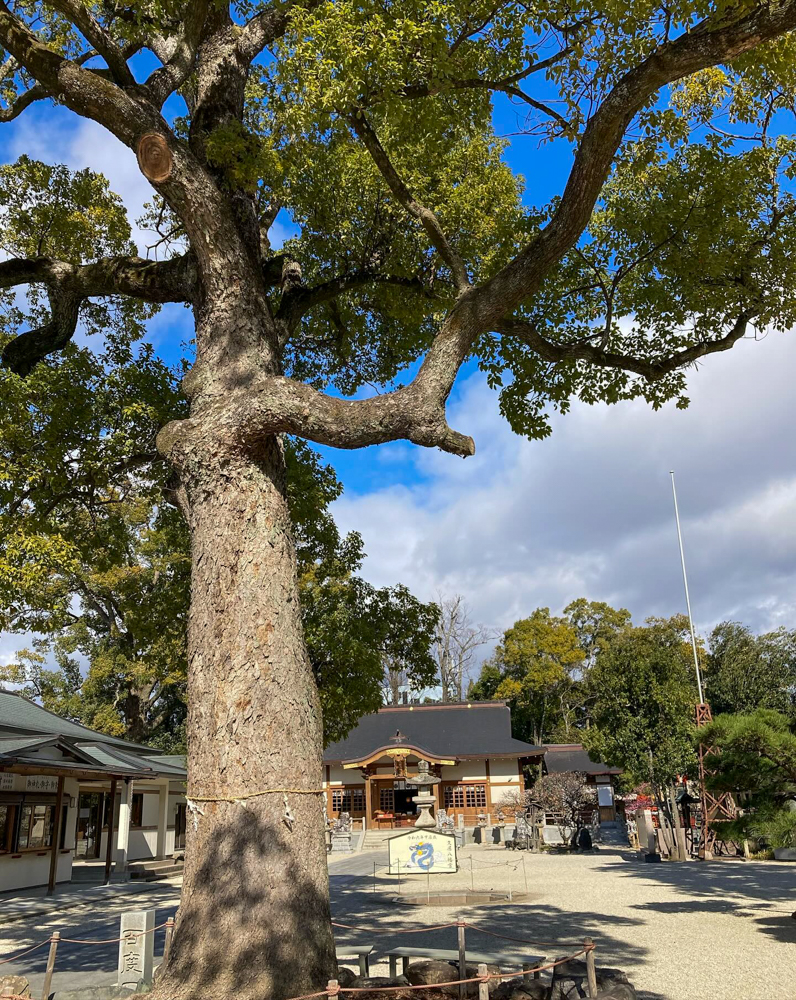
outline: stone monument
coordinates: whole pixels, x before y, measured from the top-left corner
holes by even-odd
[[[118,972],[118,988],[135,990],[141,982],[148,985],[152,983],[154,964],[154,943],[155,909],[143,911],[132,911],[121,914]]]
[[[429,773],[429,762],[421,759],[418,763],[418,775],[413,779],[413,783],[417,785],[420,791],[411,800],[418,805],[420,812],[413,826],[420,828],[432,828],[436,827],[436,821],[430,811],[436,801],[436,796],[433,789],[442,779]]]
[[[347,812],[342,812],[337,820],[334,821],[331,832],[331,853],[352,851],[351,845],[352,837],[352,826],[350,814]]]

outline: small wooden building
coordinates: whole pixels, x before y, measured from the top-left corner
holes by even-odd
[[[0,689],[0,892],[71,881],[74,866],[95,860],[105,862],[105,876],[124,873],[129,861],[167,858],[178,848],[185,826],[185,766],[182,758],[164,755],[153,749],[101,734],[59,717],[14,692]]]
[[[623,772],[621,768],[611,767],[603,762],[593,760],[581,744],[547,744],[544,749],[544,769],[549,774],[579,772],[585,775],[587,784],[596,786],[600,824],[613,823],[617,818],[617,805],[615,793],[616,778]]]
[[[327,815],[334,818],[347,811],[354,819],[363,819],[368,830],[413,824],[417,808],[411,800],[418,791],[411,781],[419,760],[426,759],[441,782],[436,786],[437,804],[458,822],[461,815],[466,826],[474,826],[479,813],[494,814],[506,793],[525,790],[525,766],[538,763],[546,749],[512,738],[510,711],[504,701],[391,706],[362,718],[346,739],[329,745],[324,754]]]

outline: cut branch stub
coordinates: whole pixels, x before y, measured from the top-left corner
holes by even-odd
[[[173,156],[165,138],[157,133],[146,133],[139,141],[137,148],[137,159],[142,172],[151,182],[160,183],[168,179],[171,174],[173,165]]]

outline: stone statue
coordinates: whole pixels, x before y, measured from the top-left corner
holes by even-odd
[[[351,833],[352,823],[350,815],[348,812],[341,812],[339,818],[334,821],[333,828],[335,832],[342,833]]]
[[[445,809],[440,808],[437,812],[437,826],[440,831],[445,832],[453,832],[454,828],[454,823],[453,818],[448,816]]]
[[[415,827],[424,828],[432,828],[436,827],[436,821],[431,814],[431,809],[436,801],[436,796],[433,790],[434,786],[440,783],[440,778],[429,773],[429,762],[421,759],[418,763],[418,775],[412,779],[419,789],[418,794],[414,796],[412,801],[418,805],[420,812],[414,824]]]
[[[352,838],[352,824],[349,812],[342,812],[339,817],[333,822],[331,834],[331,852],[351,851]]]

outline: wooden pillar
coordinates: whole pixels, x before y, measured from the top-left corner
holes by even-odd
[[[365,774],[365,829],[370,829],[373,812],[372,805],[372,783],[370,774]]]
[[[57,874],[57,864],[58,854],[60,847],[60,836],[61,830],[63,797],[65,777],[61,774],[58,779],[55,810],[55,814],[53,826],[53,838],[51,848],[49,876],[47,892],[48,896],[53,894],[56,882]]]
[[[158,812],[158,822],[156,846],[156,859],[165,859],[167,856],[166,850],[169,806],[169,781],[166,779],[159,789]]]
[[[108,827],[105,864],[104,883],[106,886],[110,883],[113,853],[113,836],[115,805],[115,801],[117,784],[117,780],[115,776],[111,779]]]

